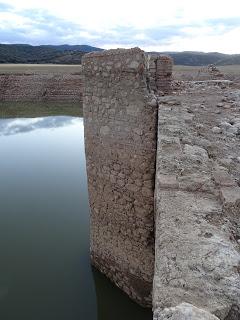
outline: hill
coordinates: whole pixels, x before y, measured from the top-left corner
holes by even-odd
[[[186,51],[184,52],[151,52],[152,55],[164,54],[168,55],[172,57],[175,65],[196,66],[206,66],[210,64],[219,65],[219,66],[228,65],[240,65],[240,54],[224,54],[216,52],[211,52],[207,53],[203,52]]]
[[[226,57],[225,59],[221,60],[218,62],[217,61],[217,65],[223,65],[221,66],[228,65],[240,65],[240,54],[234,54],[236,55],[231,55]]]
[[[82,56],[88,52],[97,51],[101,51],[102,49],[86,45],[46,45],[34,46],[23,44],[0,44],[0,63],[13,63],[44,64],[48,63],[59,64],[81,64]],[[240,65],[240,54],[231,55],[229,54],[224,54],[216,52],[211,52],[207,53],[203,52],[186,51],[184,52],[149,52],[153,55],[166,54],[172,57],[175,65],[196,66],[205,66],[210,64],[221,65]]]
[[[87,45],[69,45],[66,44],[62,45],[43,45],[40,47],[44,47],[53,48],[60,51],[79,51],[88,53],[89,52],[98,51],[102,51],[103,49],[95,47],[94,47]]]
[[[174,62],[175,65],[192,66],[206,66],[210,64],[213,64],[221,66],[228,65],[240,65],[240,54],[227,54],[216,52],[207,52],[209,53],[203,52],[192,51],[174,52],[166,51],[164,52],[151,52],[149,53],[153,55],[165,54],[173,58]]]
[[[216,64],[217,62],[218,61],[223,60],[229,56],[224,54],[218,53],[213,53],[195,52],[187,51],[185,52],[168,52],[164,53],[170,55],[173,59],[175,64],[178,65],[199,66],[205,66],[211,64]]]
[[[8,45],[4,44],[0,44],[0,63],[31,63],[42,64],[46,63],[67,64],[80,64],[82,56],[87,52],[96,51],[103,50],[101,49],[84,45],[74,46],[68,45],[54,46],[48,45],[34,46],[23,44],[14,44]]]

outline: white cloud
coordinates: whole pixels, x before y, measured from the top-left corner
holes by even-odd
[[[120,1],[106,0],[79,1],[73,0],[0,0],[14,7],[10,12],[0,13],[0,29],[23,28],[30,31],[31,27],[36,31],[31,33],[32,37],[39,38],[39,42],[44,41],[43,33],[34,25],[35,21],[31,21],[30,17],[24,16],[25,11],[28,15],[31,9],[39,10],[53,16],[53,20],[46,23],[53,26],[53,30],[59,31],[59,22],[54,22],[54,17],[65,22],[65,35],[59,37],[52,35],[55,41],[68,40],[72,43],[83,41],[106,48],[115,47],[126,47],[138,45],[147,50],[172,50],[176,51],[187,50],[215,51],[230,52],[240,52],[240,48],[238,42],[240,22],[240,0],[230,0],[226,2],[217,0],[203,0],[199,1],[189,0],[150,0],[145,2],[137,0],[124,0]],[[239,18],[239,24],[229,26],[229,19]],[[67,29],[67,23],[75,26]],[[168,34],[167,30],[178,32]],[[217,25],[208,22],[215,20]],[[167,36],[162,37],[165,30]],[[125,31],[131,29],[131,34]],[[124,36],[129,37],[124,40]]]
[[[239,16],[240,5],[239,0],[228,0],[227,2],[216,0],[203,0],[199,1],[187,0],[168,0],[167,2],[162,0],[150,0],[146,2],[137,0],[124,0],[120,1],[104,0],[81,1],[71,0],[43,0],[39,1],[31,0],[8,0],[7,3],[12,5],[18,9],[27,9],[31,8],[38,9],[42,8],[47,9],[50,13],[66,19],[71,19],[72,22],[78,23],[90,29],[96,27],[101,28],[119,26],[132,26],[141,29],[151,28],[157,26],[176,23],[178,24],[201,21],[206,19],[235,17]]]
[[[240,27],[235,29],[224,33],[219,35],[210,34],[202,33],[200,29],[190,33],[189,35],[172,37],[167,44],[162,45],[144,46],[142,48],[148,51],[198,51],[213,52],[232,53],[230,54],[240,53],[240,42],[235,40],[238,39],[240,32]]]
[[[0,25],[0,29],[6,28],[10,28],[14,25],[16,27],[21,28],[27,26],[31,26],[32,24],[31,19],[27,18],[17,14],[9,12],[0,12],[0,21],[1,21]]]

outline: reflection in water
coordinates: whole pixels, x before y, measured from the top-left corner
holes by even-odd
[[[63,127],[69,125],[74,124],[74,122],[79,122],[78,118],[76,118],[65,116],[59,116],[58,117],[54,117],[32,118],[27,118],[5,119],[0,119],[0,135],[10,135],[32,131],[38,129],[42,129]]]
[[[96,271],[92,272],[89,257],[89,212],[84,151],[83,122],[82,118],[62,117],[0,119],[0,271],[0,319],[7,320],[23,319],[28,320],[113,320],[131,319],[151,320],[151,313],[144,310],[128,299],[120,290],[115,287],[103,276]]]
[[[93,266],[92,269],[94,278],[97,297],[97,304],[98,320],[122,320],[129,319],[148,320],[152,319],[152,313],[150,309],[146,309],[139,307],[136,303],[129,299],[129,297],[109,281],[108,281],[104,275],[99,273]]]

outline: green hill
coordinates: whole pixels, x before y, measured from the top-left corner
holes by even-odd
[[[228,57],[228,55],[213,52],[208,53],[200,52],[190,52],[186,51],[188,52],[171,52],[167,53],[173,58],[175,64],[178,65],[199,66],[205,66],[211,64],[215,64],[220,60],[222,60]]]
[[[43,45],[40,47],[44,47],[53,48],[60,51],[79,51],[89,53],[87,52],[100,51],[104,50],[96,47],[94,47],[87,45],[71,45],[65,44],[63,45]]]
[[[80,64],[81,62],[82,56],[88,52],[97,51],[101,51],[102,49],[86,45],[48,45],[34,46],[23,44],[0,44],[0,63],[19,63],[44,64],[48,63],[59,64]],[[175,65],[198,66],[205,66],[210,64],[221,65],[240,65],[240,54],[231,55],[229,54],[224,54],[216,52],[211,52],[207,53],[203,52],[186,51],[184,52],[151,52],[152,55],[166,54],[172,57]]]
[[[172,57],[175,65],[197,66],[206,66],[210,64],[222,65],[231,64],[240,64],[240,58],[239,60],[240,55],[235,55],[225,54],[214,52],[204,53],[206,52],[197,52],[188,51],[184,52],[170,52],[150,53],[154,55],[161,54],[166,54]]]
[[[228,65],[240,65],[240,54],[234,54],[236,55],[231,55],[222,60],[218,61],[217,64],[218,65],[223,65],[221,66]]]
[[[42,64],[46,63],[67,64],[80,64],[82,56],[87,52],[90,52],[96,50],[101,50],[101,49],[88,46],[69,46],[65,45],[61,46],[52,46],[48,45],[38,46],[34,46],[22,44],[14,44],[12,45],[0,44],[0,63],[25,63]],[[83,50],[78,50],[81,48]]]

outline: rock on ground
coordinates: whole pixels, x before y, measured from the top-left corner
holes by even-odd
[[[169,308],[163,309],[165,310],[158,309],[155,311],[153,320],[220,320],[217,317],[204,310],[197,308],[190,304],[186,303],[183,303],[175,307]]]

